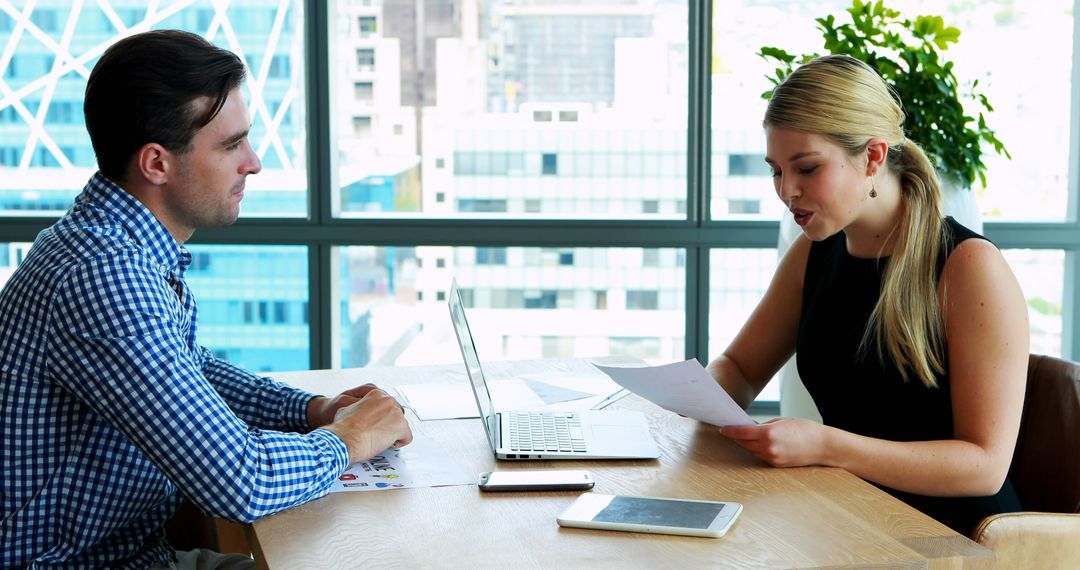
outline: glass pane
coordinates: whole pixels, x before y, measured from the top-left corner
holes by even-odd
[[[1050,0],[1035,3],[1001,2],[994,0],[892,0],[886,4],[910,19],[923,14],[939,15],[962,32],[959,42],[943,54],[954,63],[963,94],[974,80],[996,110],[985,118],[1012,155],[1012,161],[995,154],[991,148],[983,149],[988,181],[985,190],[976,182],[979,207],[987,220],[1062,221],[1068,210],[1071,110],[1070,106],[1074,0]],[[772,73],[773,65],[754,54],[763,46],[779,47],[793,54],[823,53],[823,39],[813,18],[834,15],[840,24],[851,20],[844,10],[852,5],[848,0],[789,1],[750,0],[738,3],[714,2],[712,98],[713,139],[711,216],[715,219],[778,219],[784,211],[762,162],[765,148],[761,123],[766,103],[759,96],[772,85],[764,78]],[[1038,73],[1032,73],[1030,59],[1015,57],[1016,46],[1039,45]],[[965,106],[977,118],[977,105]]]
[[[563,2],[507,0],[384,2],[338,0],[332,67],[335,103],[332,145],[337,149],[337,211],[339,216],[684,219],[686,215],[686,146],[688,1]]]
[[[194,259],[186,274],[186,279],[197,300],[199,307],[197,341],[223,359],[257,372],[304,370],[310,368],[308,305],[307,249],[299,246],[271,246],[193,245],[188,248]],[[31,243],[0,243],[0,290],[30,249]]]
[[[199,325],[197,341],[228,361],[257,372],[305,370],[310,368],[308,297],[308,268],[307,247],[298,246],[193,245],[188,248],[194,259],[186,274],[187,281],[197,300],[199,308]]]
[[[339,250],[342,327],[342,367],[452,363],[461,362],[446,303],[452,276],[458,281],[481,359],[490,360],[629,355],[657,364],[685,359],[685,251],[680,249],[601,248],[492,248],[427,246],[419,247],[344,247]]]
[[[1030,350],[1034,353],[1060,357],[1063,349],[1062,333],[1063,329],[1063,318],[1062,314],[1065,256],[1065,252],[1060,250],[1003,249],[1004,256],[1017,277],[1027,301],[1031,333]]]
[[[253,122],[250,141],[263,163],[263,173],[249,178],[242,215],[305,216],[307,207],[304,105],[303,3],[299,0],[249,0],[230,4],[206,0],[191,1],[166,9],[148,8],[148,3],[134,0],[112,0],[92,3],[45,1],[35,3],[32,8],[0,12],[0,128],[0,214],[54,216],[67,210],[96,167],[96,160],[85,127],[82,106],[87,77],[103,51],[121,37],[130,35],[133,27],[154,29],[175,28],[195,32],[242,57],[250,68],[244,91]]]
[[[4,243],[0,242],[0,290],[4,287],[12,274],[25,257],[29,250],[31,243],[27,242],[20,242]]]
[[[777,249],[714,249],[710,251],[709,336],[709,361],[718,356],[731,342],[762,298],[775,271],[777,260]],[[778,401],[780,394],[778,381],[774,377],[757,397],[758,401]]]

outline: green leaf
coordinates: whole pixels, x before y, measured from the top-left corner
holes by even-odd
[[[789,64],[795,60],[795,56],[780,48],[765,46],[767,47],[762,47],[757,54],[763,58],[773,58]]]
[[[935,40],[937,42],[958,43],[961,33],[961,32],[957,27],[947,27],[937,33]],[[942,49],[947,49],[946,47],[942,47]]]

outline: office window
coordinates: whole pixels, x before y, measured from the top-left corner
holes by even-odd
[[[186,279],[200,306],[198,343],[220,352],[232,363],[257,371],[278,371],[301,370],[310,368],[309,328],[306,318],[293,321],[288,316],[290,306],[306,305],[308,293],[307,247],[294,246],[189,245],[193,261],[186,274]]]
[[[290,56],[282,54],[278,54],[273,56],[272,57],[268,75],[272,78],[281,79],[285,78],[286,80],[291,74],[291,63]]]
[[[44,32],[56,32],[58,29],[57,11],[47,8],[38,8],[33,11],[30,16],[30,22]]]
[[[764,153],[748,154],[733,153],[728,155],[728,176],[754,176],[760,178],[767,177],[771,177],[771,169],[765,161]]]
[[[450,275],[455,276],[462,291],[469,291],[469,318],[480,353],[487,359],[529,359],[557,353],[566,356],[595,356],[613,354],[613,348],[630,355],[630,342],[609,340],[614,337],[649,339],[638,356],[652,363],[684,359],[685,299],[685,270],[680,267],[662,271],[641,267],[642,250],[637,248],[573,248],[575,264],[546,266],[526,261],[543,259],[538,248],[489,248],[505,255],[505,265],[478,264],[483,248],[435,246],[414,247],[339,247],[341,295],[342,329],[331,337],[340,341],[341,366],[433,364],[458,362],[460,358],[445,309],[438,300],[418,295],[422,282],[448,284]],[[426,274],[416,271],[416,258],[446,258],[445,273]],[[624,305],[630,289],[644,294],[638,296],[651,306],[648,319]],[[674,257],[673,250],[663,249],[660,257]]]
[[[0,50],[12,55],[7,61],[0,59],[0,74],[11,88],[0,100],[0,115],[19,117],[31,116],[33,120],[0,121],[0,147],[17,147],[15,162],[4,156],[6,165],[26,167],[0,177],[0,214],[55,217],[67,209],[97,166],[81,113],[88,69],[96,62],[102,47],[128,34],[127,27],[144,24],[151,29],[179,28],[202,34],[212,42],[232,50],[247,61],[267,61],[267,69],[253,68],[243,90],[252,117],[251,143],[263,164],[263,173],[249,178],[240,216],[304,217],[307,213],[307,193],[304,113],[290,113],[306,106],[304,65],[295,65],[292,58],[303,57],[303,19],[266,17],[302,11],[302,0],[257,0],[241,3],[183,3],[150,13],[147,8],[95,2],[83,3],[37,2],[33,7],[11,11],[0,10],[4,22],[26,18],[57,43],[48,47],[30,32],[0,36]],[[244,33],[234,33],[234,25],[255,20],[264,24],[247,26]],[[75,32],[69,43],[59,37],[69,26]],[[278,108],[271,111],[268,101],[282,101]],[[39,106],[45,106],[43,121],[39,122]],[[82,68],[71,69],[72,60]]]
[[[478,247],[476,250],[476,265],[506,265],[506,248],[496,248]]]
[[[374,97],[373,83],[370,81],[358,81],[354,83],[354,91],[353,96],[356,101],[367,102],[372,101]]]
[[[0,223],[0,244],[25,243],[66,209],[96,165],[80,116],[85,74],[65,67],[72,58],[92,66],[91,52],[133,25],[191,29],[238,53],[252,71],[244,89],[253,115],[252,141],[265,169],[249,179],[242,214],[241,228],[200,231],[195,238],[297,248],[308,252],[297,265],[310,283],[333,283],[331,298],[308,304],[306,284],[290,286],[302,300],[232,291],[243,278],[201,286],[204,313],[244,328],[300,326],[310,359],[300,364],[290,343],[282,368],[458,362],[440,295],[453,275],[475,298],[476,328],[490,331],[480,350],[494,358],[539,358],[546,338],[573,338],[573,355],[640,353],[655,363],[717,355],[764,291],[775,264],[773,224],[784,212],[758,159],[764,152],[759,93],[767,87],[756,47],[775,44],[796,51],[821,47],[812,18],[849,7],[849,1],[660,2],[534,2],[526,9],[503,0],[478,0],[475,21],[466,19],[473,4],[344,0],[329,3],[329,21],[307,21],[304,12],[315,0],[247,0],[162,8],[82,3],[70,45],[59,42],[72,8],[57,2],[37,2],[29,10],[0,11],[0,49],[13,55],[0,69],[11,96],[0,98],[0,214],[39,220]],[[1074,2],[1012,3],[950,0],[936,5],[893,0],[905,14],[938,12],[965,32],[955,54],[959,71],[975,58],[996,63],[970,66],[998,110],[988,118],[1015,157],[991,167],[989,189],[976,189],[990,238],[1004,248],[1027,296],[1032,315],[1032,350],[1077,352],[1072,294],[1077,278],[1075,231],[1074,155],[1067,134],[1075,125],[1070,102]],[[688,42],[691,20],[705,4],[713,6],[713,61],[690,63],[703,49]],[[27,33],[5,35],[38,10],[55,12],[58,54]],[[1046,64],[1032,81],[1020,77],[1015,56],[1001,51],[1016,45],[1038,45]],[[306,98],[308,68],[328,70],[332,113]],[[687,137],[688,117],[712,142],[711,164],[702,164],[697,140]],[[307,28],[333,37],[333,53],[307,49]],[[686,302],[686,267],[703,267],[707,255],[708,274],[693,274],[699,292]],[[215,349],[222,354],[239,354],[257,369],[270,364],[247,348]],[[222,270],[217,257],[195,258],[208,273]],[[375,18],[370,37],[359,37],[360,16]],[[692,232],[647,222],[688,220]],[[688,185],[687,172],[711,172],[711,178]],[[986,47],[987,29],[1008,40]],[[1019,232],[999,222],[1033,220]],[[261,301],[270,324],[258,325]],[[714,99],[698,102],[708,84]],[[322,225],[326,205],[335,223]],[[356,132],[353,117],[369,118]],[[239,337],[219,332],[222,343]]]
[[[653,337],[613,337],[609,339],[610,347],[610,355],[628,356],[640,358],[647,360],[655,360],[659,358],[661,349],[661,339]]]
[[[374,69],[375,63],[375,50],[370,48],[360,48],[356,50],[356,60],[358,68],[363,71],[370,71]]]
[[[710,254],[709,298],[709,360],[719,355],[734,338],[763,296],[774,273],[777,261],[776,249],[713,249]],[[780,392],[778,381],[774,378],[758,396],[758,401],[778,401]]]
[[[686,212],[667,207],[650,212],[625,205],[641,198],[640,175],[632,172],[639,161],[630,160],[621,170],[572,164],[571,155],[671,156],[673,164],[687,161],[688,0],[658,2],[622,1],[509,2],[505,0],[479,0],[475,3],[389,2],[378,4],[378,13],[358,8],[356,0],[330,2],[331,17],[346,18],[347,25],[331,26],[333,57],[347,64],[330,66],[338,84],[349,85],[376,70],[375,51],[391,45],[379,57],[379,81],[387,80],[396,96],[380,102],[373,115],[374,124],[403,124],[400,136],[391,127],[368,135],[340,126],[331,141],[338,184],[335,215],[340,217],[469,218],[481,211],[494,218],[577,219],[686,219]],[[402,175],[410,183],[387,190],[402,198],[393,210],[374,208],[340,197],[358,177]],[[657,160],[654,192],[667,203],[686,199],[686,167],[660,171]],[[362,101],[349,89],[331,91],[340,110]],[[420,167],[433,157],[452,157],[452,171]],[[575,188],[576,203],[559,198],[556,184]],[[454,197],[443,203],[434,198],[438,191]],[[482,204],[506,204],[505,208],[477,209]]]
[[[506,265],[506,248],[497,248],[477,247],[476,250],[476,265]]]
[[[542,358],[568,358],[574,356],[574,339],[570,337],[562,337],[546,336],[541,338],[542,348],[541,354]]]
[[[1016,276],[1027,301],[1030,330],[1030,352],[1059,357],[1063,355],[1063,310],[1066,302],[1063,286],[1065,280],[1066,256],[1064,251],[1055,249],[1043,250],[1019,249],[1004,249],[1003,253],[1010,267]]]
[[[544,153],[542,156],[542,175],[558,175],[558,164],[557,155],[553,153]]]
[[[985,118],[1011,152],[1011,161],[987,149],[983,156],[988,168],[987,188],[975,187],[980,210],[987,221],[1064,221],[1068,212],[1070,165],[1075,163],[1076,150],[1070,149],[1071,101],[1074,31],[1074,0],[1058,0],[1003,5],[995,0],[948,0],[932,4],[920,0],[892,0],[886,5],[913,19],[918,14],[937,14],[962,31],[961,39],[944,54],[954,62],[962,93],[974,80],[996,109]],[[729,199],[761,199],[762,207],[753,217],[776,220],[785,212],[782,203],[773,197],[769,175],[753,157],[763,155],[765,148],[761,123],[766,103],[758,95],[768,89],[772,63],[751,55],[763,46],[777,46],[795,54],[822,52],[822,38],[813,19],[831,14],[840,22],[851,21],[844,11],[851,6],[850,0],[827,0],[811,3],[753,0],[737,4],[715,4],[712,89],[712,153],[729,164],[712,168],[712,216],[717,219],[743,213],[724,209]],[[1014,56],[1017,45],[1039,45],[1039,72],[1034,74],[1029,61]]]
[[[370,37],[376,35],[377,28],[375,16],[360,16],[357,20],[357,26],[360,37]]]
[[[748,215],[759,214],[761,210],[761,201],[756,199],[733,199],[728,199],[728,213],[733,215],[740,214]]]
[[[657,310],[659,307],[659,292],[650,290],[626,290],[626,308],[633,310]]]
[[[371,135],[372,127],[372,118],[369,116],[354,116],[352,120],[353,132],[358,137],[366,137]]]
[[[459,199],[457,203],[459,212],[470,212],[487,213],[506,212],[508,201],[503,199]]]

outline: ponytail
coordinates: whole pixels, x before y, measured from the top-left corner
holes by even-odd
[[[937,295],[938,262],[943,246],[944,228],[941,209],[941,188],[935,169],[922,149],[911,140],[904,138],[899,146],[889,149],[889,168],[899,175],[904,213],[899,225],[893,254],[885,271],[879,300],[872,313],[863,340],[863,349],[873,346],[882,361],[887,353],[895,363],[903,379],[908,381],[912,375],[928,387],[937,387],[936,377],[945,371],[944,333]]]

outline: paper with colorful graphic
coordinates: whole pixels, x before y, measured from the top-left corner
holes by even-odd
[[[477,484],[477,474],[469,472],[461,465],[442,447],[430,440],[416,440],[408,446],[388,449],[368,460],[354,463],[332,484],[330,492],[371,491],[405,488]]]

